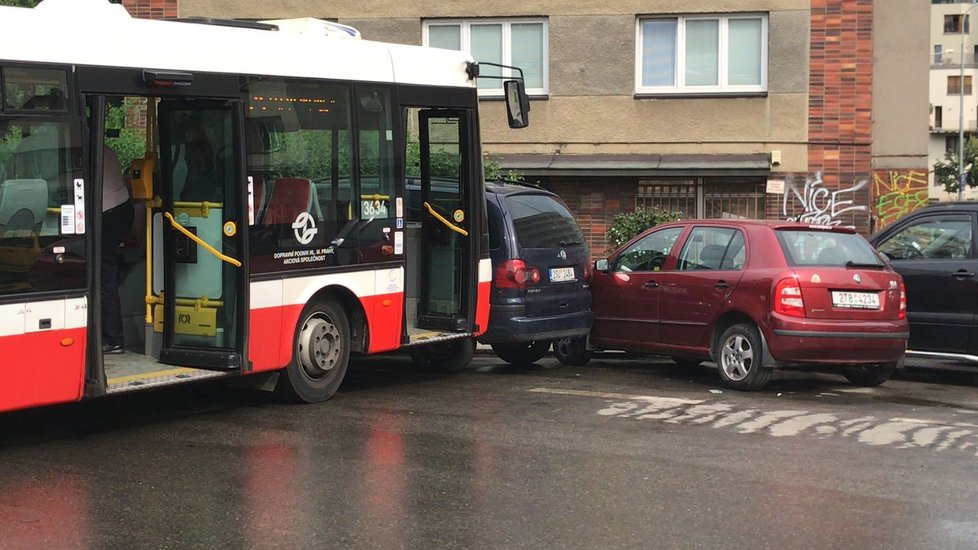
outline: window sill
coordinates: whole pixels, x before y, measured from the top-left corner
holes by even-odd
[[[633,99],[688,99],[711,98],[764,98],[768,97],[768,91],[761,92],[716,92],[694,93],[637,93],[633,95]]]

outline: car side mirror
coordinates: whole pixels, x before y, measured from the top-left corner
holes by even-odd
[[[610,269],[609,262],[607,258],[602,258],[594,261],[594,265],[595,271],[607,273]]]
[[[524,128],[529,125],[528,114],[530,107],[529,99],[525,90],[525,83],[521,80],[505,80],[503,84],[509,127],[515,129]]]

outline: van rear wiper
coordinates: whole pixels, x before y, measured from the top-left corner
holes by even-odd
[[[860,263],[852,261],[847,261],[845,265],[846,268],[853,268],[876,269],[882,269],[885,267],[884,264],[876,263]]]

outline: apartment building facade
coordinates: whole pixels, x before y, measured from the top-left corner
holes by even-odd
[[[930,29],[931,42],[929,91],[930,109],[929,167],[940,161],[946,161],[946,153],[951,152],[957,159],[962,129],[965,140],[975,135],[978,124],[978,110],[973,81],[978,71],[978,28],[974,28],[972,15],[978,12],[971,0],[931,0]],[[935,182],[932,170],[929,177],[931,198],[941,201],[956,200],[959,194],[945,192],[943,185]],[[965,188],[961,197],[967,200],[978,200],[978,190]]]
[[[465,49],[479,60],[522,66],[532,99],[529,129],[507,129],[498,80],[480,80],[483,149],[491,160],[561,194],[577,216],[596,255],[606,250],[605,233],[615,215],[641,206],[683,211],[687,216],[786,219],[853,226],[866,234],[927,202],[927,65],[926,4],[913,0],[713,0],[693,3],[670,0],[600,0],[589,2],[494,1],[415,2],[280,0],[244,2],[232,0],[123,0],[136,16],[265,19],[308,17],[330,19],[359,28],[364,39]]]

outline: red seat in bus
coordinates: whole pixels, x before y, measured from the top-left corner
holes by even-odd
[[[290,224],[294,222],[299,214],[303,212],[308,212],[315,215],[319,204],[315,201],[316,194],[313,182],[305,178],[278,178],[274,183],[262,221],[264,225],[285,224]]]

